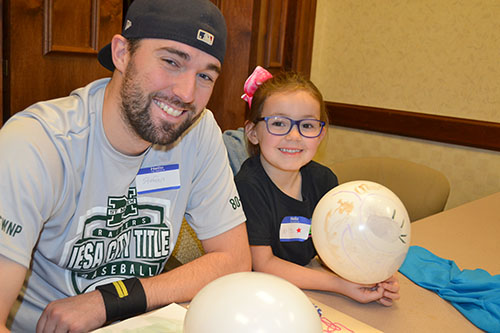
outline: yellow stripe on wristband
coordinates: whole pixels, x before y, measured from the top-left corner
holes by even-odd
[[[119,297],[119,298],[123,298],[127,296],[128,296],[128,291],[122,280],[113,282],[113,284],[116,290]]]

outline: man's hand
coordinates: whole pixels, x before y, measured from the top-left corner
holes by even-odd
[[[49,303],[43,312],[37,324],[36,333],[47,332],[86,332],[100,327],[104,325],[106,320],[106,313],[103,299],[99,291],[95,291],[83,294],[58,300]]]

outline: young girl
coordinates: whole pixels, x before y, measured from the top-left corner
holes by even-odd
[[[311,217],[316,204],[327,192],[338,184],[337,178],[330,169],[312,161],[317,149],[327,130],[328,119],[321,94],[312,82],[295,73],[283,73],[274,77],[261,67],[257,67],[245,84],[245,94],[241,97],[248,102],[250,108],[245,125],[245,130],[250,156],[243,164],[235,179],[238,190],[247,219],[247,226],[254,270],[273,274],[285,278],[300,288],[322,290],[340,293],[362,303],[376,301],[389,307],[394,300],[399,299],[399,285],[396,276],[376,285],[361,285],[343,279],[329,271],[321,271],[305,267],[317,254],[310,234]],[[288,232],[290,228],[298,232],[293,234]]]

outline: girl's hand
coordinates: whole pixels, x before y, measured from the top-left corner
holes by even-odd
[[[378,288],[383,288],[383,296],[377,300],[378,303],[387,306],[391,306],[395,300],[397,300],[400,298],[399,291],[400,288],[398,279],[396,273],[393,276],[386,280],[377,284]]]
[[[384,281],[377,284],[359,284],[340,278],[342,282],[342,287],[340,293],[341,293],[361,303],[368,303],[374,301],[385,306],[391,306],[395,300],[400,299],[399,290],[399,283],[396,274]]]
[[[383,297],[384,289],[377,284],[358,284],[344,279],[339,277],[341,285],[341,287],[338,292],[345,295],[361,303],[368,303],[374,301],[379,301]]]

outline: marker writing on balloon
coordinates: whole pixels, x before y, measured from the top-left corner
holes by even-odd
[[[399,240],[400,239],[402,243],[406,244],[406,241],[402,239],[404,238],[401,237],[407,237],[407,235],[405,234],[403,234],[399,236]]]

